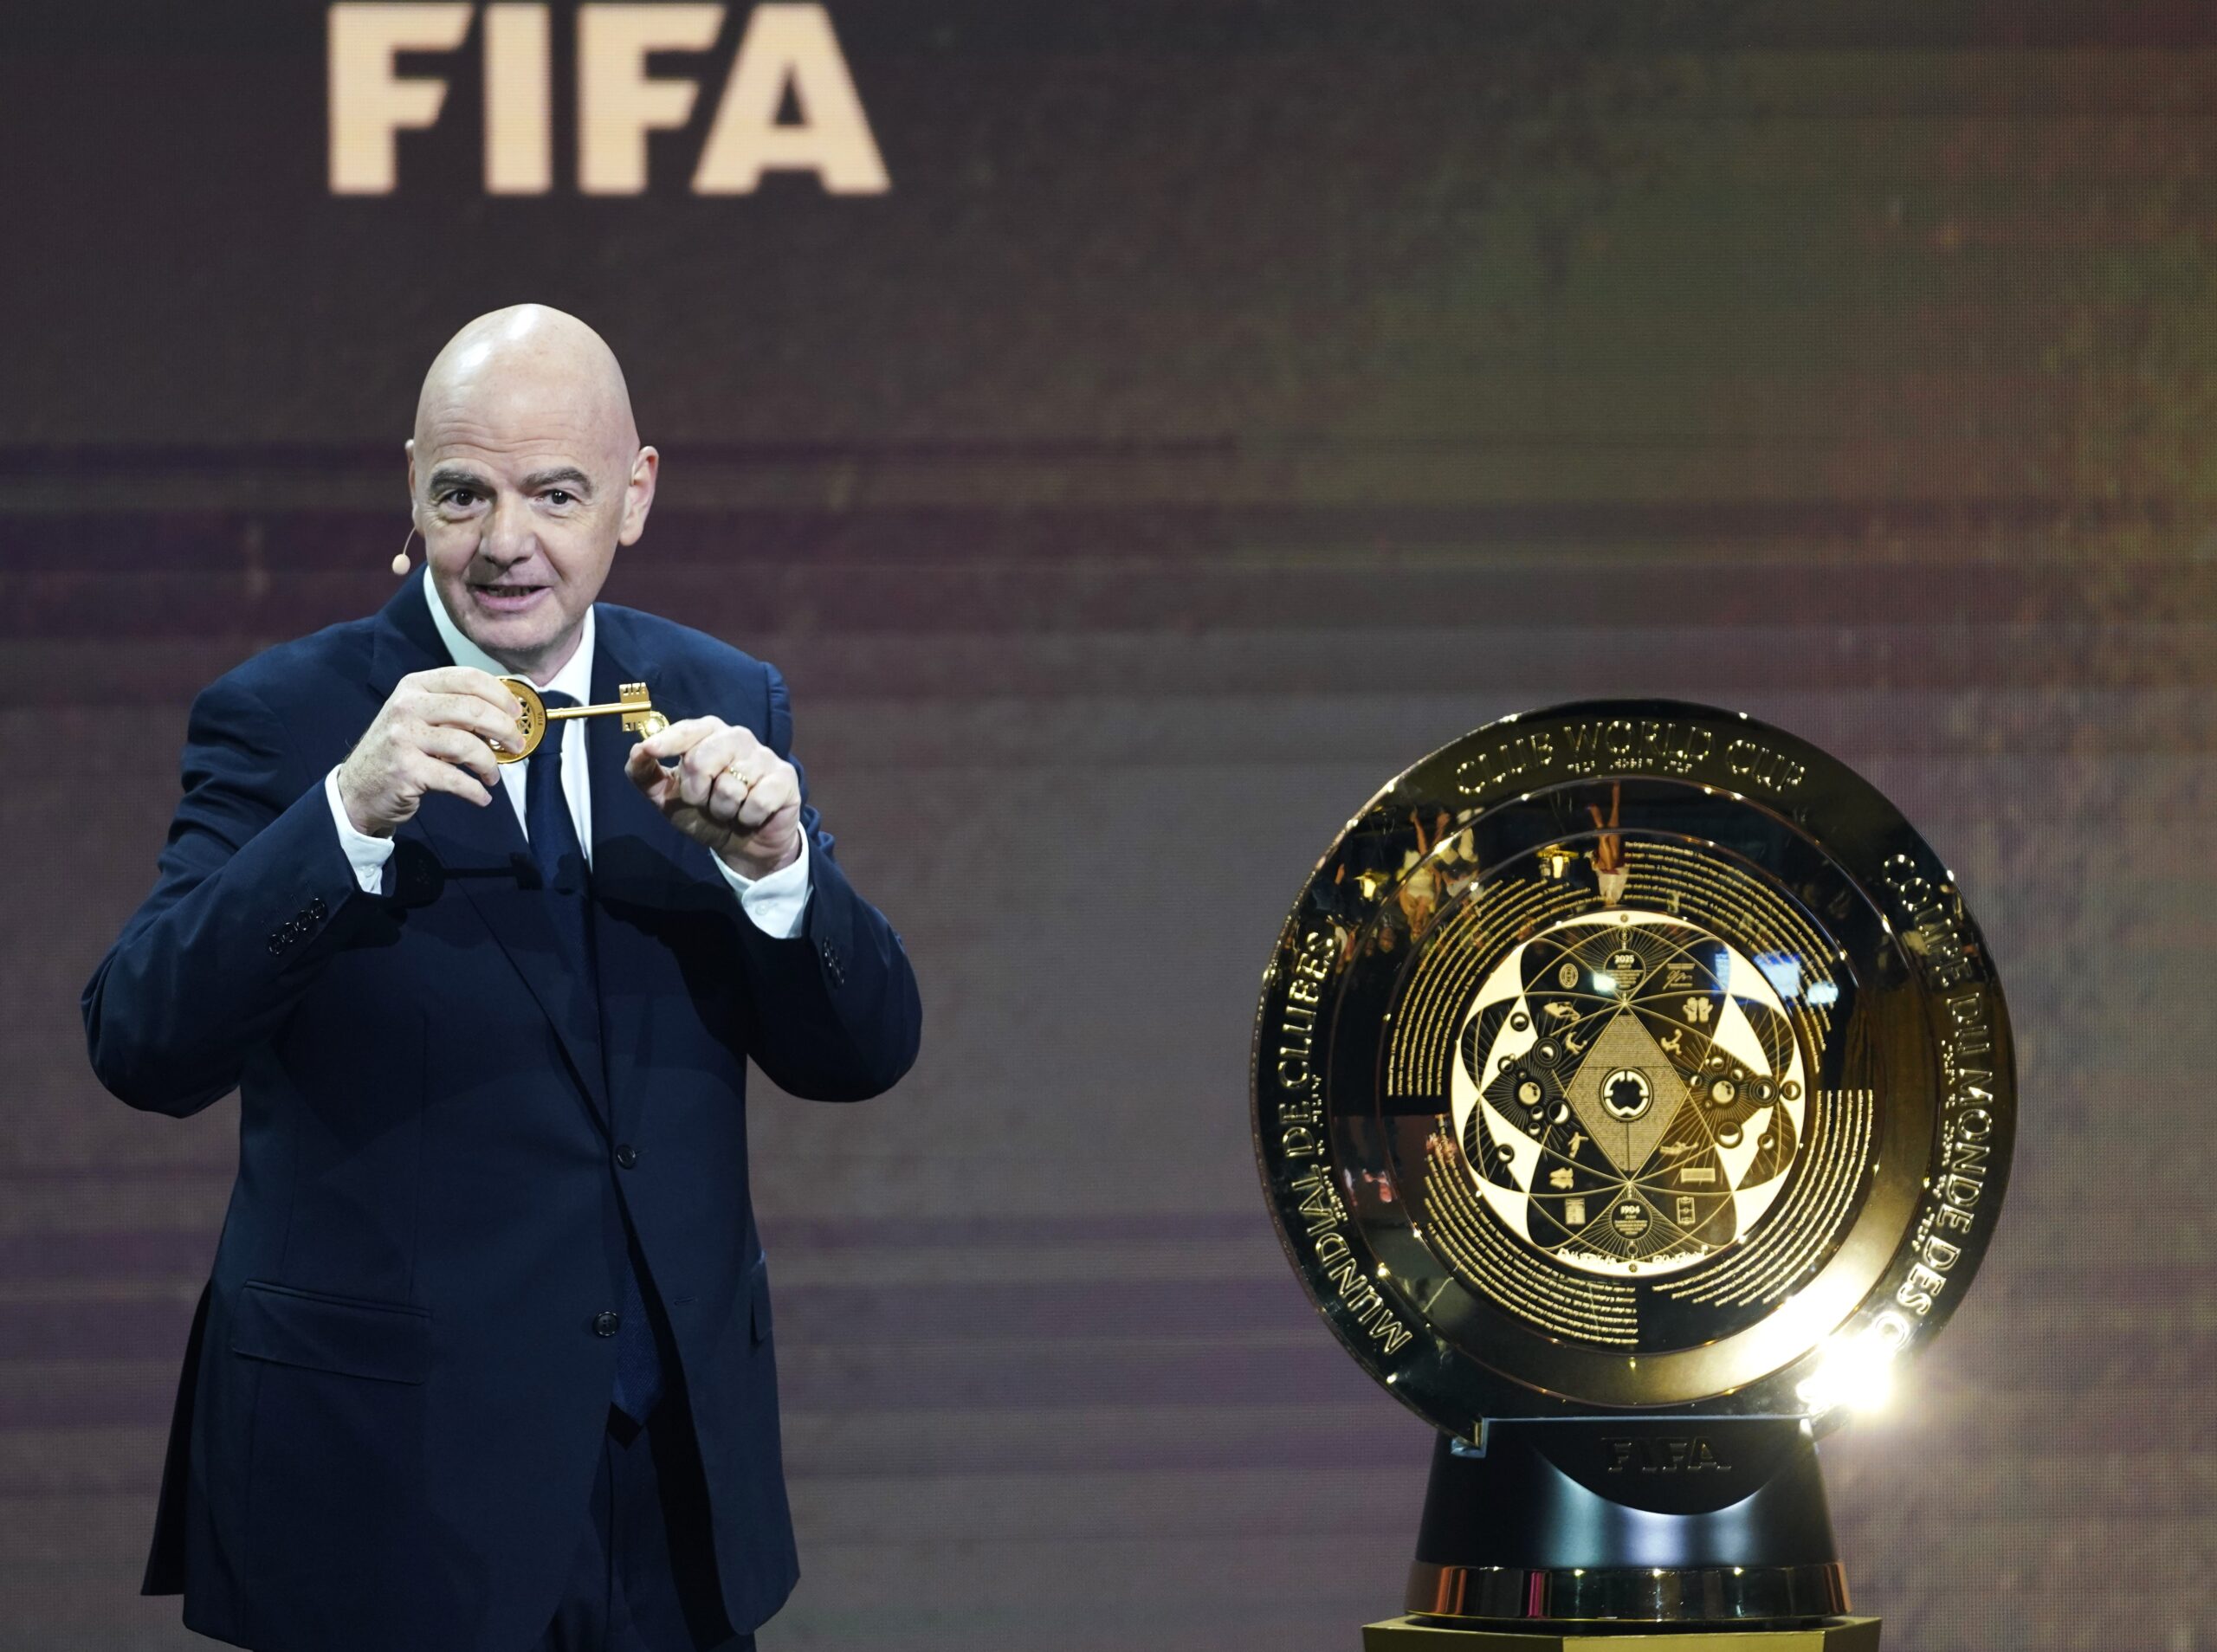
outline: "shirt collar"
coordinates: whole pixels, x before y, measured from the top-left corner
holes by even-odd
[[[446,610],[427,567],[423,583],[433,623],[455,664],[483,670],[495,676],[520,675],[494,659],[464,634]],[[538,685],[541,693],[569,694],[579,705],[590,703],[596,639],[595,608],[588,607],[579,642],[572,657],[547,684]]]

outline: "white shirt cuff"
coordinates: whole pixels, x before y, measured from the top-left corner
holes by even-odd
[[[791,939],[800,933],[810,895],[810,845],[804,833],[799,854],[792,863],[759,879],[750,879],[734,871],[720,855],[711,855],[717,868],[739,898],[743,910],[757,928],[774,939]]]
[[[394,850],[394,840],[371,836],[354,829],[340,798],[337,780],[339,769],[336,765],[326,777],[325,791],[343,850],[364,893],[374,895],[381,893],[383,868]]]

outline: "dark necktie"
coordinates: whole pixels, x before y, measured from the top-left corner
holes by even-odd
[[[590,874],[563,786],[561,757],[565,726],[554,724],[528,760],[526,799],[527,836],[547,901],[548,914],[577,978],[585,984],[587,1003],[598,1023],[598,983],[591,942]],[[627,1248],[624,1292],[618,1327],[614,1404],[635,1421],[644,1423],[663,1394],[663,1372],[637,1270]],[[567,708],[578,703],[568,694],[549,692],[540,695],[548,710]]]

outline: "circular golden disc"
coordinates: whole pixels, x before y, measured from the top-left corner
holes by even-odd
[[[1420,761],[1371,799],[1327,850],[1283,929],[1266,976],[1252,1052],[1253,1142],[1286,1251],[1331,1328],[1370,1373],[1440,1429],[1469,1437],[1478,1419],[1646,1409],[1774,1414],[1823,1410],[1813,1378],[1850,1339],[1890,1360],[1925,1343],[1958,1304],[1987,1247],[2007,1181],[2015,1108],[2008,1018],[1988,953],[1949,870],[1881,794],[1813,745],[1732,713],[1676,702],[1589,702],[1522,715],[1477,730]]]
[[[514,750],[503,742],[492,743],[497,762],[505,765],[523,761],[537,748],[545,736],[547,722],[544,704],[535,687],[525,679],[506,675],[499,680],[510,689],[524,710],[517,723],[518,734]]]

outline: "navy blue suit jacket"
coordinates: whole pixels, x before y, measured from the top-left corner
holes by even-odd
[[[266,1652],[514,1652],[546,1628],[581,1530],[611,1393],[617,1345],[593,1320],[623,1301],[622,1211],[628,1210],[667,1317],[701,1451],[727,1613],[744,1630],[770,1616],[798,1575],[779,1457],[767,1275],[749,1204],[745,1062],[805,1098],[858,1100],[891,1087],[915,1059],[921,1012],[899,936],[849,885],[811,806],[811,889],[803,934],[780,941],[756,929],[702,848],[674,830],[622,773],[630,739],[611,717],[590,722],[598,1015],[561,958],[513,808],[433,794],[399,833],[380,895],[363,894],[339,844],[321,783],[405,674],[448,664],[417,574],[380,614],[265,651],[207,688],[192,708],[178,810],[153,891],[100,965],[82,999],[93,1065],[104,1085],[132,1107],[184,1117],[239,1089],[240,1170],[183,1371],[145,1591],[183,1593],[189,1627]],[[708,636],[606,603],[598,607],[593,699],[640,680],[672,719],[714,713],[790,755],[791,714],[776,671]]]

